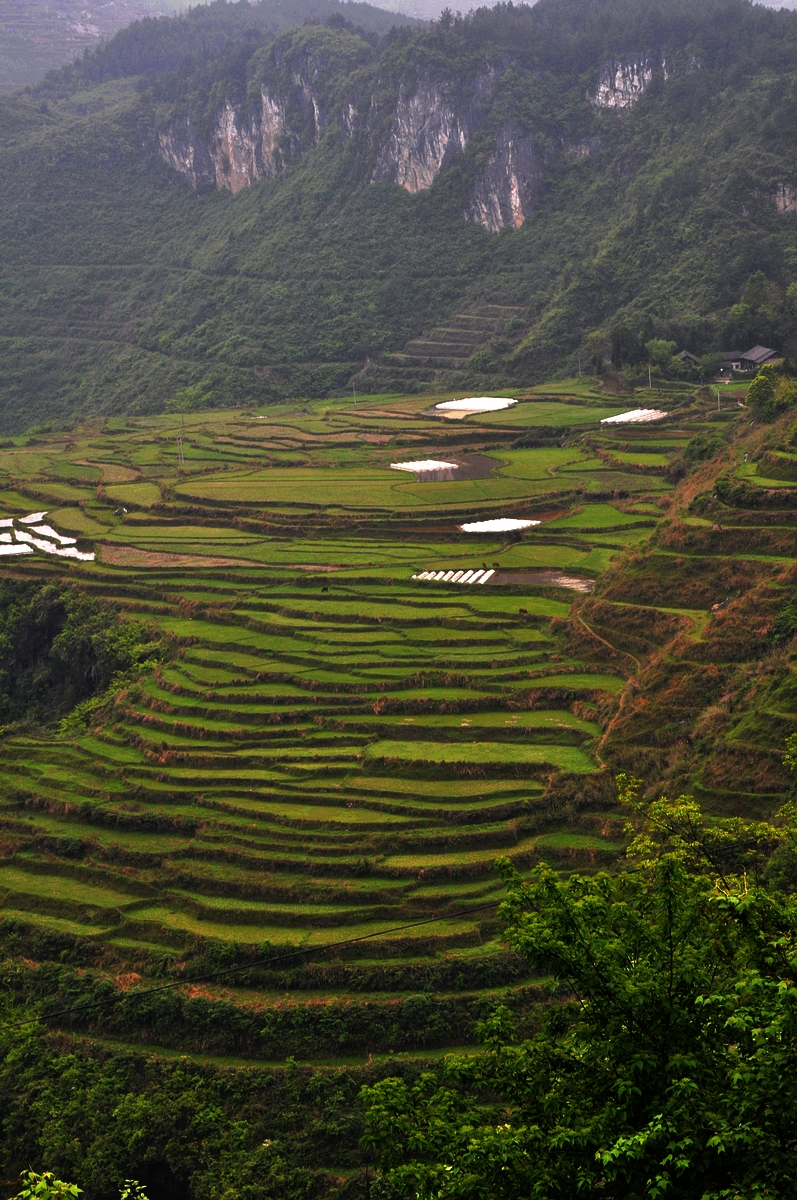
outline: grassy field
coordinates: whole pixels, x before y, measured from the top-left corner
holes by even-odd
[[[693,403],[662,427],[601,428],[601,416],[635,405],[633,396],[610,402],[583,384],[537,396],[509,411],[450,423],[429,413],[429,397],[382,397],[285,405],[272,409],[107,421],[64,432],[14,438],[0,452],[3,518],[48,509],[46,521],[96,555],[94,562],[66,562],[37,551],[0,567],[17,578],[66,578],[171,636],[170,661],[118,694],[109,716],[66,734],[7,729],[0,744],[1,838],[0,909],[56,955],[64,945],[84,945],[93,981],[133,970],[145,981],[189,967],[305,948],[311,954],[279,970],[227,982],[218,1003],[270,1005],[275,986],[301,1006],[320,993],[334,1006],[344,993],[410,995],[426,985],[469,996],[516,995],[523,971],[500,941],[493,901],[500,896],[494,860],[506,855],[522,869],[543,859],[566,871],[610,865],[622,846],[623,817],[615,808],[602,731],[660,634],[627,631],[682,619],[700,639],[715,597],[677,586],[644,593],[599,600],[641,547],[661,543],[673,492],[667,466],[691,435],[713,428],[710,408]],[[481,478],[428,482],[390,470],[390,462],[429,457],[455,461],[475,455],[488,462]],[[531,516],[541,523],[516,534],[463,534],[460,524],[488,516]],[[503,582],[484,586],[413,580],[420,571],[497,569]],[[288,1041],[286,1052],[337,1060],[335,1047],[307,1033]],[[450,1025],[444,1044],[472,1044],[473,1021]],[[747,549],[779,571],[785,549],[779,544]],[[560,571],[596,585],[592,598],[557,583]],[[751,460],[738,485],[764,488],[763,464]],[[199,1052],[188,1030],[171,1029],[171,1046]],[[660,544],[657,557],[681,564],[685,550]],[[793,470],[784,449],[765,470]],[[274,1048],[246,1043],[250,1057],[273,1057]],[[440,1031],[412,1044],[439,1049]],[[709,537],[709,521],[683,527]],[[516,572],[552,572],[532,583]],[[185,465],[178,464],[177,435],[183,436]],[[524,445],[531,424],[539,445]]]

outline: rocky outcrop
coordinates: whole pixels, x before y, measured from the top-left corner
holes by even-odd
[[[237,193],[258,180],[280,176],[289,162],[316,147],[329,120],[308,76],[293,72],[287,95],[262,85],[259,110],[247,116],[235,105],[227,101],[218,113],[209,138],[203,140],[193,122],[185,115],[174,119],[160,134],[160,155],[195,187],[210,185]],[[371,175],[372,181],[390,181],[414,194],[431,187],[438,175],[465,151],[482,118],[484,100],[490,92],[494,76],[488,74],[478,77],[459,104],[440,80],[425,79],[412,89],[401,87]],[[463,216],[494,232],[521,226],[540,194],[545,163],[535,149],[534,141],[510,121],[502,127],[485,162],[477,174]],[[362,102],[345,101],[339,113],[339,131],[344,138],[353,138],[360,126],[379,126],[379,115],[373,103],[361,121]],[[590,153],[591,143],[586,143],[575,152]]]
[[[186,177],[192,187],[196,188],[205,183],[216,183],[214,165],[207,147],[198,134],[192,121],[188,117],[182,116],[172,120],[165,130],[161,131],[159,138],[161,157],[172,167]]]
[[[203,140],[189,117],[175,118],[160,135],[161,156],[194,186],[209,185],[236,193],[258,180],[281,175],[288,162],[316,146],[328,122],[322,106],[307,79],[294,74],[290,96],[284,97],[262,86],[259,111],[246,118],[236,106],[227,101],[218,114],[209,139]],[[435,180],[466,148],[483,115],[480,103],[489,92],[493,77],[486,75],[477,79],[463,106],[456,104],[440,81],[424,80],[411,91],[400,88],[395,111],[371,176],[373,181],[390,181],[415,194],[432,186]],[[535,150],[533,140],[510,121],[500,130],[485,163],[477,175],[463,216],[493,231],[521,226],[540,194],[544,162]],[[353,137],[360,123],[358,105],[347,101],[340,112],[340,131],[345,138]],[[379,122],[373,107],[363,124]],[[576,152],[590,152],[586,144]]]
[[[282,174],[288,162],[315,147],[330,120],[311,78],[294,70],[287,94],[262,86],[260,111],[246,117],[239,106],[226,102],[216,116],[211,136],[203,142],[190,118],[177,117],[160,134],[161,156],[196,187],[206,182],[236,193],[257,180]],[[439,80],[425,79],[411,89],[401,84],[386,137],[382,141],[371,177],[374,182],[390,181],[414,193],[430,188],[436,177],[466,148],[481,118],[480,103],[490,90],[494,74],[489,73],[477,78],[463,104],[455,99],[450,88]],[[353,138],[361,125],[379,126],[379,112],[374,104],[361,122],[359,104],[350,99],[344,102],[338,115],[342,137]]]
[[[778,211],[782,213],[797,213],[797,189],[791,184],[782,183],[777,185],[775,192],[775,204]]]
[[[210,153],[214,166],[217,186],[226,188],[235,193],[248,186],[257,179],[278,174],[279,160],[275,158],[272,147],[264,144],[263,131],[257,118],[244,123],[235,108],[228,102],[219,115],[214,137],[211,141]],[[279,108],[272,98],[264,95],[264,108],[270,113],[276,109],[276,128],[277,134],[281,124]],[[266,141],[271,141],[267,132]]]
[[[620,109],[629,108],[640,99],[654,77],[656,71],[662,71],[666,79],[668,75],[666,63],[660,56],[651,54],[623,60],[615,59],[608,60],[604,65],[600,75],[597,87],[591,98],[594,105],[599,108]]]
[[[606,61],[601,69],[597,85],[589,98],[595,108],[620,110],[630,108],[640,100],[651,83],[657,76],[665,81],[700,70],[701,64],[699,56],[690,52],[676,52],[668,55],[655,51],[626,58],[613,58]]]
[[[438,85],[424,81],[410,97],[402,90],[399,96],[396,113],[387,142],[380,155],[372,175],[374,181],[391,181],[413,193],[429,188],[452,154],[465,147],[468,135],[459,125],[453,106],[445,101]]]
[[[194,188],[205,182],[236,193],[260,179],[271,178],[282,173],[287,162],[317,145],[325,123],[321,105],[309,81],[295,72],[288,96],[280,96],[262,87],[259,111],[248,117],[242,115],[240,108],[227,101],[218,114],[210,137],[205,143],[189,118],[181,117],[172,121],[160,135],[160,153],[166,162],[185,176]]]
[[[508,123],[501,130],[486,163],[473,188],[471,201],[465,213],[468,219],[479,223],[492,232],[521,226],[537,200],[542,189],[544,162],[535,150],[533,139],[522,135],[514,124]]]
[[[600,149],[600,140],[596,135],[579,142],[571,143],[565,143],[564,148],[564,152],[580,157],[590,157],[598,153]]]
[[[483,100],[489,95],[494,77],[492,73],[477,77],[466,106],[457,105],[439,81],[423,80],[411,91],[401,88],[387,139],[380,153],[372,175],[372,181],[391,181],[414,194],[431,187],[438,175],[447,169],[458,155],[465,151],[481,120]],[[541,192],[544,163],[535,151],[533,140],[509,121],[500,131],[484,166],[478,173],[463,215],[493,232],[521,226]]]
[[[394,116],[387,140],[379,155],[372,177],[373,181],[391,181],[414,193],[430,188],[439,173],[447,168],[457,154],[463,152],[479,122],[481,101],[489,93],[494,75],[490,73],[477,78],[468,103],[464,106],[456,104],[440,81],[422,80],[413,91],[401,86]]]
[[[458,162],[455,189],[463,216],[491,231],[521,227],[540,198],[545,173],[559,157],[589,157],[599,151],[602,120],[594,110],[627,110],[639,101],[651,84],[699,68],[699,61],[686,49],[651,50],[595,61],[594,87],[586,94],[579,77],[568,83],[570,115],[560,126],[548,119],[540,129],[534,128],[533,107],[522,100],[548,87],[539,70],[514,59],[510,50],[459,72],[459,58],[444,58],[447,46],[441,43],[439,57],[427,57],[416,75],[408,59],[406,68],[397,68],[402,59],[391,42],[384,54],[351,28],[307,26],[258,49],[249,61],[245,80],[224,81],[238,95],[203,111],[196,97],[186,99],[187,115],[176,116],[160,133],[160,155],[195,187],[205,184],[238,192],[257,181],[276,177],[325,140],[344,152],[353,187],[388,181],[415,195],[431,188],[438,178]],[[775,200],[782,212],[796,211],[794,193],[782,187]]]
[[[259,180],[279,177],[291,163],[314,149],[328,131],[342,142],[352,142],[363,159],[363,180],[394,183],[415,195],[427,189],[464,154],[473,158],[465,167],[472,181],[461,215],[492,232],[521,227],[540,199],[545,173],[558,153],[588,156],[599,150],[598,138],[589,134],[577,142],[545,140],[548,150],[540,150],[531,131],[510,118],[488,139],[484,122],[489,118],[495,87],[503,68],[488,68],[467,82],[428,74],[410,84],[406,80],[388,84],[378,75],[348,75],[349,86],[340,87],[339,67],[315,46],[293,47],[284,52],[279,47],[261,60],[249,82],[246,103],[225,101],[213,117],[209,133],[202,137],[197,122],[186,116],[175,117],[160,133],[160,155],[194,187],[209,185],[237,193]],[[650,57],[605,65],[595,102],[607,107],[623,107],[633,102],[663,63]]]

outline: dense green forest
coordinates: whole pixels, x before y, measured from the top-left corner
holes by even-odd
[[[271,401],[289,394],[321,395],[390,387],[518,385],[611,353],[611,333],[621,325],[640,338],[670,340],[699,354],[761,342],[794,352],[793,293],[797,253],[794,53],[797,17],[733,0],[643,5],[636,0],[543,0],[533,8],[500,6],[418,29],[385,30],[385,14],[350,9],[272,40],[277,10],[222,4],[159,22],[142,22],[33,90],[1,101],[3,423],[8,430],[94,411],[154,413],[173,401],[202,406]],[[320,132],[298,124],[282,147],[282,169],[233,194],[203,183],[196,190],[161,158],[161,134],[189,121],[199,155],[225,105],[247,129],[262,87],[279,88],[307,66],[324,116]],[[437,86],[457,120],[473,126],[467,145],[416,195],[379,175],[398,102],[424,83]],[[512,327],[495,333],[459,375],[416,363],[410,371],[394,353],[452,313],[487,300],[517,306]],[[494,148],[508,121],[522,138],[538,174],[523,226],[492,233],[462,212],[490,187],[505,186],[508,168]],[[592,103],[607,63],[653,62],[645,92],[626,108]],[[348,103],[367,116],[345,137],[341,113]]]

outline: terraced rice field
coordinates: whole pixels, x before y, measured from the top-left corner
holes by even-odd
[[[47,509],[47,522],[96,554],[96,562],[54,563],[36,553],[0,567],[17,577],[65,577],[169,635],[174,652],[160,670],[117,694],[111,715],[81,734],[6,733],[0,746],[1,823],[0,904],[15,928],[93,947],[94,979],[134,970],[143,981],[199,963],[245,964],[303,947],[310,955],[207,987],[218,1004],[270,1006],[287,993],[299,1005],[320,993],[335,1002],[356,993],[378,1004],[428,985],[472,1015],[395,1048],[470,1043],[479,1000],[500,992],[526,1004],[522,968],[498,939],[496,857],[506,856],[521,869],[543,859],[565,871],[611,865],[623,839],[599,742],[642,652],[614,645],[616,630],[582,621],[575,640],[571,606],[584,595],[567,587],[528,584],[520,571],[557,569],[600,588],[606,569],[657,533],[673,490],[668,464],[693,435],[711,426],[711,414],[689,402],[652,426],[600,428],[601,417],[628,407],[582,389],[554,397],[538,394],[506,411],[451,422],[430,414],[428,396],[311,403],[266,410],[109,421],[64,433],[17,439],[0,453],[1,517]],[[453,462],[476,453],[495,461],[486,477],[427,482],[390,469],[390,461],[434,459]],[[308,1034],[285,1043],[246,1041],[249,1057],[339,1054],[328,1040]],[[412,580],[417,572],[495,570],[485,587]],[[459,525],[493,517],[533,519],[541,524],[508,533],[465,534]],[[132,1042],[145,1033],[133,1023],[119,1034]]]

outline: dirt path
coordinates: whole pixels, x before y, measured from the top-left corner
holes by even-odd
[[[603,644],[614,653],[623,655],[631,659],[636,664],[637,673],[642,670],[642,664],[634,655],[629,652],[623,651],[614,646],[606,639],[597,633],[579,614],[576,618],[585,630],[594,638]]]
[[[576,618],[583,628],[593,637],[615,653],[622,654],[635,662],[637,674],[642,670],[642,663],[630,652],[620,650],[600,635],[581,617],[578,613]],[[601,769],[607,770],[609,766],[601,754],[601,748],[608,734],[611,730],[619,714],[622,710],[622,698],[618,712],[604,732],[593,751],[596,759]],[[629,685],[630,681],[626,685],[626,689]]]

